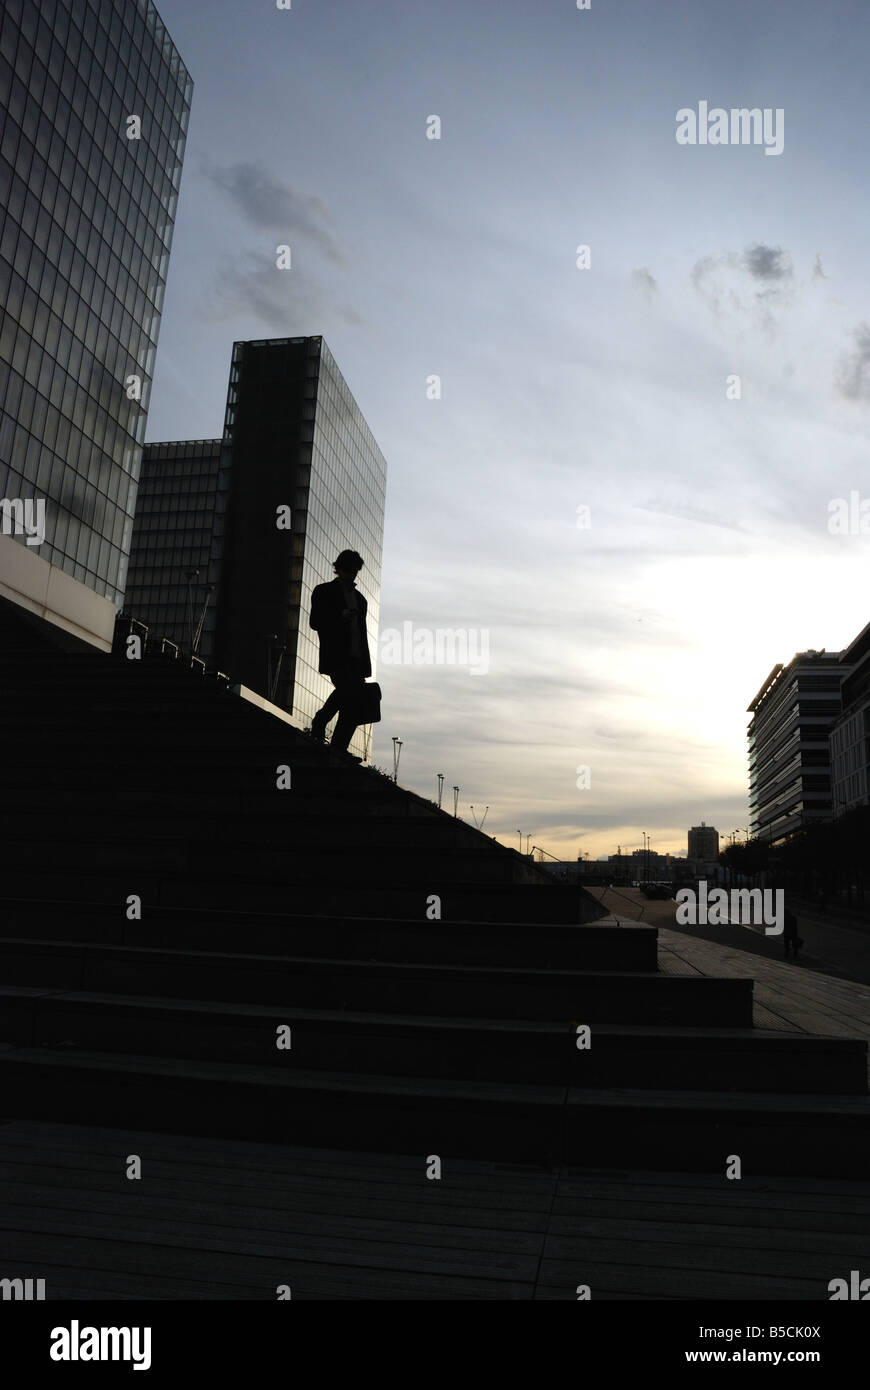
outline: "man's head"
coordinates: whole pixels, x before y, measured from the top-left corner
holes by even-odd
[[[344,550],[338,556],[333,566],[338,576],[352,582],[364,564],[361,556],[353,550]]]

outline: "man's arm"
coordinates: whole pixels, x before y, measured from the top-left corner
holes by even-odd
[[[312,593],[312,601],[309,625],[311,628],[318,629],[324,625],[324,611],[322,590],[321,586],[316,586]]]

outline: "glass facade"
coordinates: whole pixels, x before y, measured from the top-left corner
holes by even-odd
[[[125,610],[158,632],[190,650],[193,646],[192,635],[201,630],[196,650],[208,662],[213,661],[213,594],[209,599],[208,590],[221,456],[221,439],[145,445],[144,449],[125,594]]]
[[[214,588],[206,613],[198,654],[234,679],[292,712],[295,722],[306,727],[333,688],[329,678],[319,673],[319,640],[308,624],[313,587],[334,578],[333,561],[342,549],[357,549],[366,563],[356,582],[368,604],[368,634],[373,666],[376,654],[386,478],[386,463],[328,348],[319,336],[234,343],[223,440],[146,446],[125,610],[188,648],[190,624],[186,570],[200,569],[192,608],[201,613],[207,584]],[[358,733],[350,748],[362,753],[362,735]]]
[[[307,503],[303,518],[301,574],[293,579],[294,608],[300,615],[295,653],[294,713],[307,725],[333,689],[328,677],[318,673],[319,649],[317,634],[308,624],[313,587],[334,578],[333,561],[344,548],[356,550],[366,562],[355,583],[367,601],[367,625],[373,672],[376,666],[383,533],[386,489],[386,463],[326,344],[321,339],[313,434],[308,469]],[[359,752],[359,733],[352,744],[352,751]]]
[[[38,554],[117,605],[123,594],[147,411],[193,84],[152,3],[140,0],[3,0],[0,20],[0,498],[45,499],[45,539]]]

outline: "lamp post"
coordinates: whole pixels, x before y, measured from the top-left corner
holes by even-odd
[[[458,814],[458,802],[459,788],[458,784],[453,786],[454,798],[454,816],[456,817]]]
[[[403,742],[401,738],[397,736],[393,736],[392,740],[393,744],[394,764],[394,782],[397,782],[398,768],[402,744]]]
[[[437,805],[439,809],[441,809],[442,803],[444,776],[443,772],[436,773],[438,785]]]

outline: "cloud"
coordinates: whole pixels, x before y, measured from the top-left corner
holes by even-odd
[[[863,322],[852,333],[856,346],[852,352],[841,359],[836,374],[837,388],[844,397],[852,401],[868,403],[870,399],[870,324]]]
[[[780,248],[773,248],[757,242],[743,253],[743,263],[750,275],[757,279],[778,281],[793,277],[793,272],[790,256]]]
[[[691,272],[691,282],[717,318],[729,312],[756,318],[765,329],[772,330],[778,325],[774,312],[790,307],[795,295],[795,278],[790,254],[782,248],[756,243],[747,247],[742,253],[728,252],[716,257],[708,256],[697,260]]]
[[[639,291],[649,303],[658,291],[657,282],[649,270],[644,267],[633,271],[631,279],[633,287]]]
[[[687,503],[667,501],[655,497],[643,503],[635,503],[635,508],[672,516],[676,518],[736,531],[745,532],[746,528],[739,523],[716,512]]]
[[[292,270],[279,270],[272,255],[248,251],[238,257],[225,257],[217,267],[213,286],[206,308],[206,318],[221,320],[249,313],[284,337],[324,332],[324,318],[336,317],[355,326],[365,323],[364,319],[352,306],[336,304],[334,296],[324,292],[319,282],[309,274],[302,275]]]
[[[300,193],[288,184],[273,177],[257,164],[245,162],[222,166],[206,162],[202,165],[205,178],[227,196],[244,218],[250,223],[285,239],[296,236],[309,240],[329,259],[342,264],[347,258],[332,236],[328,226],[329,216],[324,203],[317,197]]]

